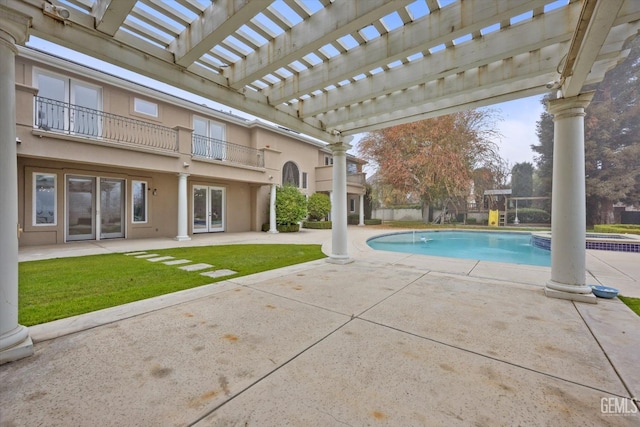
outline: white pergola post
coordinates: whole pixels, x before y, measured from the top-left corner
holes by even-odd
[[[178,233],[175,240],[182,241],[187,241],[192,239],[188,234],[188,190],[187,179],[189,175],[188,173],[179,173],[178,176]]]
[[[332,208],[332,247],[330,256],[328,262],[340,264],[344,264],[354,261],[349,258],[347,251],[347,177],[346,152],[351,146],[343,140],[343,141],[329,145],[333,153]]]
[[[274,233],[272,234],[278,233],[276,222],[276,192],[277,188],[276,184],[272,184],[270,194],[270,212],[269,216],[270,222],[270,226],[269,233]]]
[[[358,226],[364,226],[364,196],[362,193],[359,197],[359,222]]]
[[[586,263],[586,207],[585,184],[584,127],[585,109],[593,97],[593,92],[572,97],[553,100],[549,102],[549,112],[554,115],[553,181],[552,186],[552,202],[551,279],[546,283],[545,294],[549,297],[596,303],[596,299],[586,281],[585,271]]]
[[[27,30],[30,18],[0,6],[0,183],[0,243],[3,247],[0,251],[0,320],[0,364],[20,359],[34,354],[32,341],[26,327],[18,323],[18,240],[19,236],[18,209],[18,181],[16,139],[16,99],[15,76],[15,56],[17,52],[16,43],[24,44],[27,39]]]

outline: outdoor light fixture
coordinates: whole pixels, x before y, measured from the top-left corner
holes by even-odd
[[[71,16],[69,10],[61,6],[55,5],[48,2],[43,3],[43,13],[48,16],[60,21],[65,21]]]
[[[152,193],[154,197],[155,196],[157,195],[157,188],[154,188]]]

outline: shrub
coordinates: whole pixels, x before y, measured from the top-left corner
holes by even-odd
[[[594,225],[594,231],[601,233],[610,233],[633,234],[640,234],[640,225],[626,224],[603,224],[601,225]]]
[[[299,230],[299,224],[295,223],[297,224],[276,224],[276,228],[278,232],[298,232]],[[262,225],[261,230],[264,232],[268,232],[270,229],[270,223],[266,223]]]
[[[472,225],[477,224],[477,219],[475,218],[467,218],[466,221],[467,224]]]
[[[330,221],[306,221],[302,224],[303,228],[314,229],[331,229],[332,227],[332,222]]]
[[[331,209],[331,204],[329,196],[325,194],[321,193],[313,193],[309,198],[307,202],[307,208],[310,221],[320,221],[326,218],[326,216],[330,213]]]
[[[520,223],[549,223],[551,219],[550,213],[546,211],[541,209],[531,208],[519,208],[517,212],[518,214],[518,218]],[[507,223],[513,223],[515,216],[515,209],[513,209],[508,211],[507,216]]]
[[[378,225],[382,224],[382,220],[380,219],[365,219],[364,221],[365,225]]]
[[[307,217],[307,208],[306,197],[300,192],[298,188],[290,185],[287,185],[277,188],[276,195],[276,203],[275,207],[276,213],[276,225],[298,225],[298,223]]]
[[[359,223],[359,214],[348,214],[347,219],[347,223],[351,225],[358,225]]]

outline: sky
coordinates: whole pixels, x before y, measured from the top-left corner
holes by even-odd
[[[510,167],[517,163],[526,162],[534,163],[534,155],[529,146],[539,143],[535,132],[536,124],[543,110],[540,100],[543,96],[536,96],[494,105],[490,108],[497,109],[497,115],[502,119],[497,124],[502,138],[497,143],[502,157]],[[116,66],[71,50],[32,36],[26,45],[82,64],[144,85],[200,104],[205,104],[211,108],[233,113],[239,116],[249,119],[255,119],[255,117],[224,105],[216,101],[198,96]],[[357,143],[364,135],[356,135],[352,143],[355,147],[350,150],[351,154],[357,155]]]

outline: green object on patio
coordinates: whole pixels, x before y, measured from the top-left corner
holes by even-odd
[[[148,251],[150,253],[189,260],[193,263],[207,263],[213,265],[212,270],[226,269],[237,271],[236,275],[217,278],[202,276],[203,270],[191,272],[182,270],[178,267],[122,254],[97,255],[24,262],[19,263],[19,323],[26,326],[34,325],[157,296],[237,277],[324,258],[320,245],[266,245],[250,244],[176,248]]]

